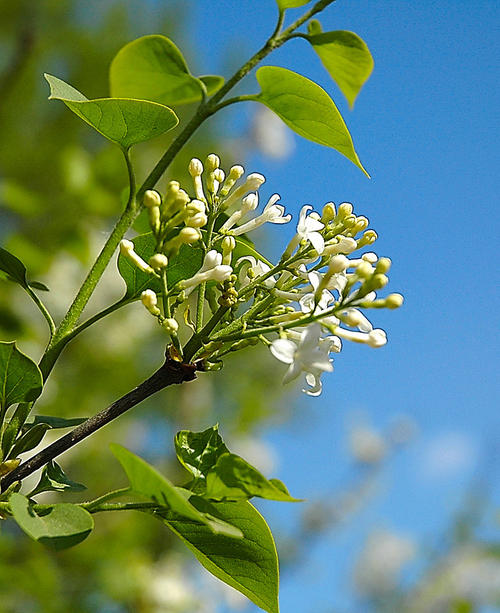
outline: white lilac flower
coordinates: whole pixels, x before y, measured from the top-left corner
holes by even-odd
[[[250,192],[256,192],[265,181],[265,177],[259,173],[251,173],[246,179],[244,183],[229,194],[223,202],[223,208],[226,209],[236,202],[239,199],[243,197]],[[221,190],[221,195],[223,194],[224,190]]]
[[[282,224],[287,223],[292,219],[290,214],[285,215],[285,207],[281,205],[276,204],[280,197],[278,194],[274,194],[269,200],[264,209],[261,215],[254,218],[246,223],[230,231],[233,235],[237,236],[253,230],[265,223]]]
[[[375,348],[381,347],[387,343],[387,337],[385,331],[381,329],[373,329],[368,333],[349,330],[339,327],[334,330],[336,335],[347,340],[368,345]]]
[[[321,391],[320,374],[333,371],[333,366],[329,357],[329,353],[332,345],[330,341],[322,342],[328,340],[320,338],[321,328],[320,324],[312,324],[302,331],[298,344],[290,339],[275,339],[269,348],[275,357],[289,366],[282,383],[286,383],[296,378],[304,371],[306,377],[306,381],[310,388],[303,391],[310,395],[318,395]]]
[[[222,264],[222,255],[215,250],[210,250],[205,256],[202,266],[196,274],[189,279],[182,280],[179,284],[179,288],[186,290],[186,296],[198,285],[201,283],[212,280],[219,282],[227,280],[232,273],[233,270],[231,266]]]
[[[220,228],[220,232],[222,233],[231,229],[242,218],[249,212],[256,209],[258,205],[258,193],[252,193],[243,198],[240,208],[235,211]]]
[[[126,239],[120,240],[120,251],[121,255],[125,257],[139,269],[143,272],[150,273],[154,273],[153,268],[144,261],[134,250],[134,243]]]
[[[324,239],[320,232],[324,227],[324,224],[312,214],[307,215],[308,211],[312,210],[313,206],[306,205],[302,207],[299,217],[299,220],[297,226],[297,234],[299,241],[306,240],[310,242],[318,254],[321,255],[324,249]]]
[[[239,273],[239,279],[240,287],[242,288],[249,284],[254,278],[268,273],[271,269],[266,263],[251,256],[243,256],[237,260],[236,265],[242,263]],[[274,287],[276,279],[272,276],[263,281],[263,285],[268,288]],[[248,275],[250,269],[254,272],[252,278]]]

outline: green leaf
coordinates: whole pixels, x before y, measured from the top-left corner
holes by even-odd
[[[148,288],[159,294],[161,290],[160,281],[150,274],[142,272],[125,257],[120,254],[118,258],[118,269],[127,286],[124,300],[134,300],[139,298],[142,291]],[[170,259],[167,271],[167,280],[169,288],[182,279],[191,277],[200,269],[203,259],[203,254],[200,248],[182,245],[177,255]],[[133,240],[135,252],[147,262],[155,252],[155,240],[151,232],[137,236]]]
[[[288,9],[289,8],[293,8],[302,6],[310,2],[310,0],[276,0],[279,8],[282,10]]]
[[[224,453],[218,459],[216,463],[206,475],[206,491],[205,496],[212,500],[229,501],[246,500],[254,496],[274,500],[292,502],[300,501],[290,496],[285,486],[279,480],[267,480],[261,473],[242,458],[237,455],[229,453]]]
[[[241,536],[240,532],[233,527],[212,518],[196,509],[187,498],[191,497],[191,492],[175,486],[155,469],[143,460],[120,445],[112,444],[111,450],[122,466],[129,480],[132,491],[145,497],[161,506],[165,506],[176,515],[206,525],[212,533],[223,533],[234,538]]]
[[[257,71],[256,77],[263,91],[252,99],[264,104],[278,115],[290,128],[303,137],[312,141],[335,149],[355,164],[369,177],[369,175],[362,165],[354,148],[351,136],[341,115],[332,99],[321,87],[312,81],[292,71],[280,67],[264,66]]]
[[[0,342],[0,416],[11,405],[18,402],[27,402],[35,400],[41,393],[43,385],[43,381],[41,373],[36,364],[27,356],[17,349],[15,342]]]
[[[224,82],[223,77],[209,75],[198,78],[192,76],[184,58],[175,44],[165,36],[159,35],[148,35],[126,44],[117,54],[110,65],[110,88],[112,97],[137,98],[153,101],[162,104],[180,105],[197,101],[202,98],[203,85],[207,90],[209,96],[220,88]]]
[[[30,281],[29,284],[30,287],[36,289],[47,292],[50,291],[48,287],[44,284],[40,282],[36,281]]]
[[[107,98],[88,100],[85,96],[68,84],[52,75],[44,74],[51,88],[49,99],[58,99],[64,102],[69,109],[108,139],[126,149],[137,143],[149,140],[174,128],[178,122],[178,118],[172,110],[165,106],[154,102],[138,99],[114,98]]]
[[[8,251],[0,247],[0,271],[5,274],[6,278],[17,283],[26,289],[28,286],[28,282],[26,277],[27,271],[23,263],[15,256]]]
[[[223,535],[214,535],[206,526],[178,519],[169,514],[164,517],[165,522],[173,532],[179,536],[204,567],[215,576],[245,595],[258,606],[269,613],[279,613],[278,595],[279,577],[278,558],[274,541],[267,523],[254,507],[249,502],[239,502],[235,503],[215,503],[211,505],[212,511],[221,520],[239,528],[243,534],[243,538],[238,540],[228,538]]]
[[[69,419],[52,416],[37,415],[34,419],[33,424],[40,424],[38,423],[46,424],[52,429],[60,429],[74,427],[82,423],[88,419],[86,417],[78,418],[71,418]]]
[[[374,64],[372,56],[365,42],[355,33],[348,31],[333,31],[329,32],[311,33],[307,38],[328,72],[345,96],[351,108],[362,87],[369,77],[373,69]]]
[[[41,423],[32,426],[16,441],[9,453],[9,458],[13,458],[34,448],[41,442],[47,431],[50,427],[46,424]]]
[[[85,490],[87,486],[73,481],[67,476],[59,465],[55,461],[50,461],[43,469],[39,482],[35,488],[30,493],[30,497],[34,496],[39,493],[46,491],[55,491],[59,492],[66,491],[70,491],[75,492]]]
[[[17,493],[13,493],[9,500],[10,507],[14,518],[25,533],[32,538],[54,549],[59,550],[71,547],[83,541],[91,532],[94,526],[92,516],[85,510],[79,506],[67,503],[55,504],[46,510],[37,513],[26,497]]]
[[[174,440],[177,457],[180,463],[197,479],[203,479],[211,468],[214,466],[221,455],[228,452],[228,450],[218,432],[218,426],[216,425],[201,432],[193,432],[186,430],[181,431],[177,433]]]

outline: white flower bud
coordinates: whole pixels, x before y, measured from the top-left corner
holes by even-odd
[[[141,292],[141,301],[144,306],[152,315],[157,316],[161,314],[160,310],[157,306],[157,296],[155,292],[149,289]]]
[[[149,264],[152,268],[156,270],[160,270],[166,268],[168,265],[168,259],[164,254],[158,253],[152,256],[149,260]]]
[[[351,327],[357,327],[364,319],[361,313],[355,309],[351,309],[344,313],[340,316],[341,320],[347,325]]]
[[[370,245],[374,243],[377,239],[378,237],[377,233],[373,230],[366,230],[363,235],[358,241],[357,243],[357,247],[360,248],[366,245]]]
[[[356,273],[358,277],[363,279],[367,279],[373,275],[374,270],[371,264],[366,261],[362,260],[356,267]]]
[[[391,266],[392,262],[389,258],[385,257],[381,257],[378,262],[376,266],[375,271],[378,273],[384,273],[388,272]]]
[[[179,326],[177,322],[174,318],[167,318],[162,322],[162,326],[168,334],[176,334],[178,330]]]
[[[361,256],[361,259],[366,261],[370,263],[370,264],[374,264],[377,262],[378,258],[378,257],[375,253],[371,252],[367,252]]]
[[[123,239],[120,243],[120,251],[121,255],[125,257],[138,268],[142,271],[148,273],[152,273],[154,272],[152,268],[134,251],[134,245],[130,240]]]
[[[234,237],[230,236],[226,236],[222,241],[221,245],[223,253],[223,254],[226,253],[231,252],[235,249],[236,245],[236,241]]]
[[[219,184],[223,182],[225,178],[225,174],[223,170],[219,168],[216,168],[213,172],[214,179],[219,183]]]
[[[389,278],[384,274],[378,273],[373,275],[372,279],[370,281],[370,285],[373,290],[381,289],[387,285],[389,281]]]
[[[330,259],[328,267],[330,273],[334,274],[345,271],[349,266],[349,259],[343,255],[336,255]]]
[[[149,209],[160,206],[162,201],[161,202],[161,197],[159,193],[155,190],[147,190],[144,195],[143,202],[144,206]]]
[[[201,176],[203,172],[203,166],[202,162],[198,159],[197,158],[193,158],[190,162],[188,168],[189,173],[193,178],[197,176]]]
[[[196,228],[186,227],[181,229],[178,236],[180,243],[187,244],[192,244],[200,240],[201,236],[200,232]]]
[[[385,345],[387,342],[387,337],[385,331],[381,329],[374,329],[368,333],[368,345],[375,348],[378,348]]]
[[[367,228],[369,224],[369,219],[364,216],[360,216],[355,219],[355,221],[354,230],[357,232],[361,232]]]
[[[261,185],[265,182],[265,177],[258,173],[251,173],[246,179],[245,183],[234,190],[228,197],[224,202],[223,207],[227,208],[239,199],[243,197],[250,192],[257,191]]]
[[[323,255],[346,254],[349,254],[356,250],[358,247],[356,240],[351,237],[339,236],[337,242],[331,242],[326,245],[324,250]]]
[[[194,215],[198,213],[205,213],[206,209],[205,203],[199,200],[195,199],[193,199],[187,204],[186,209],[187,213],[190,215]]]
[[[352,215],[353,211],[353,205],[350,203],[345,202],[339,205],[337,214],[340,219],[343,219],[348,216]]]
[[[205,213],[198,213],[190,217],[185,220],[185,225],[191,227],[196,228],[200,228],[206,225],[208,220]]]
[[[404,297],[401,294],[397,293],[392,293],[394,294],[389,294],[385,299],[385,306],[390,309],[394,309],[398,308],[402,305],[404,301]]]
[[[134,250],[134,246],[133,242],[126,239],[124,239],[120,241],[120,253],[125,256],[127,256],[129,252]]]
[[[207,156],[206,163],[206,167],[208,172],[211,172],[220,167],[220,157],[215,154],[211,154]]]

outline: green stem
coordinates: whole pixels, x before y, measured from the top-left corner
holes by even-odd
[[[200,332],[203,326],[203,316],[206,288],[206,282],[202,282],[198,288],[196,320],[195,324],[196,332]],[[212,237],[214,226],[216,219],[216,212],[212,212],[207,226],[205,247],[204,252],[204,256],[212,248]]]
[[[83,508],[89,511],[105,502],[106,502],[114,498],[119,497],[129,492],[131,488],[127,487],[125,488],[121,488],[107,493],[91,501],[78,504]]]
[[[190,362],[202,346],[204,341],[213,330],[227,312],[229,307],[224,306],[220,306],[218,310],[214,313],[212,317],[200,331],[192,336],[184,348],[184,358],[186,362]]]
[[[85,509],[91,513],[95,513],[109,511],[136,510],[146,510],[165,509],[165,507],[161,507],[158,503],[152,502],[125,502],[121,503],[105,503],[99,506]],[[83,505],[78,505],[81,506],[85,508]]]
[[[56,331],[56,326],[54,321],[48,310],[34,291],[28,286],[25,289],[32,299],[46,320],[48,324],[50,332],[50,337],[52,338]]]

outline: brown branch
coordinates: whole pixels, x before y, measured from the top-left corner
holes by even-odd
[[[203,368],[200,363],[183,363],[173,360],[167,352],[165,363],[152,375],[132,390],[117,400],[108,407],[90,418],[25,462],[4,477],[1,482],[1,492],[5,491],[14,481],[20,481],[55,458],[141,402],[150,396],[170,385],[190,381],[196,378],[196,371]]]

